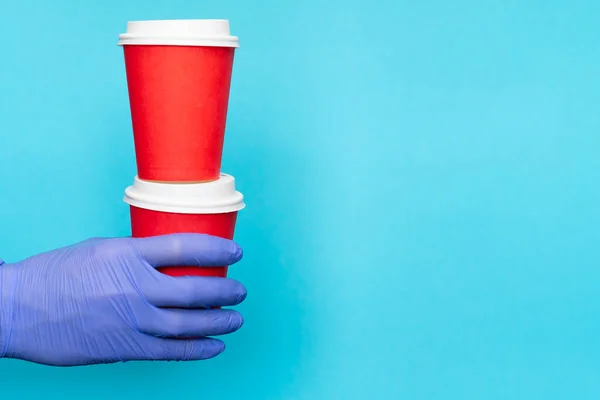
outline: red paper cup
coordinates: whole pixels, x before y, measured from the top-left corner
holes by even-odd
[[[239,46],[237,37],[230,36],[228,20],[161,20],[129,22],[126,33],[120,35],[119,45],[123,45],[139,179],[168,182],[198,182],[219,180],[235,47]]]
[[[235,190],[234,177],[222,173],[220,179],[215,182],[191,184],[169,184],[145,181],[136,178],[133,185],[126,189],[124,201],[130,205],[131,224],[133,237],[145,237],[176,233],[204,233],[229,239],[233,239],[236,220],[238,211],[244,207],[243,196]],[[225,277],[227,273],[227,266],[213,267],[191,266],[166,266],[158,270],[170,276],[214,276]]]

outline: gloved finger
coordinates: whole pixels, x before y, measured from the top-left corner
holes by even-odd
[[[216,306],[233,306],[239,304],[246,298],[247,294],[246,288],[239,282],[233,279],[214,277],[199,277],[195,276],[177,277],[172,277],[165,275],[160,275],[160,277],[152,282],[148,281],[148,285],[142,285],[141,290],[146,300],[151,304],[158,307],[194,308]]]
[[[79,248],[85,246],[91,245],[102,241],[107,240],[107,238],[101,237],[92,237],[94,238],[89,238],[80,242],[74,244],[70,246],[67,247],[71,248]]]
[[[224,266],[231,265],[239,261],[242,257],[243,253],[241,248],[233,241],[213,236],[202,234],[173,234],[169,235],[157,236],[152,237],[131,239],[141,255],[150,265],[157,267],[174,265],[183,266]]]
[[[140,332],[157,337],[182,338],[189,338],[220,335],[231,333],[239,329],[243,324],[244,320],[239,312],[232,310],[209,309],[205,310],[161,309],[155,309],[155,312],[149,312],[138,318],[137,325]]]
[[[221,340],[210,338],[203,338],[187,340],[160,338],[149,336],[145,336],[145,340],[141,341],[135,352],[123,358],[123,361],[134,360],[173,361],[183,361],[202,360],[212,358],[223,352],[225,348],[225,344]]]

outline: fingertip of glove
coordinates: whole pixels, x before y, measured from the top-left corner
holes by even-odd
[[[247,289],[240,283],[239,282],[239,287],[237,292],[235,304],[233,305],[237,305],[241,304],[246,298],[247,296]]]
[[[226,348],[225,342],[219,341],[218,342],[215,346],[215,356],[217,356],[224,352]]]
[[[243,250],[237,243],[233,242],[232,241],[232,246],[230,259],[230,263],[232,264],[236,263],[242,259],[243,257]]]

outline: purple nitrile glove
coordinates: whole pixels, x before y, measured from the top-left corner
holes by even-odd
[[[156,272],[155,267],[173,265],[192,265],[217,266],[234,264],[242,258],[242,250],[233,241],[200,234],[176,234],[141,239],[127,238],[93,239],[68,247],[41,254],[13,264],[0,262],[0,357],[15,358],[48,365],[71,366],[134,360],[198,360],[214,357],[224,350],[223,342],[206,336],[227,334],[240,328],[244,320],[237,311],[223,309],[204,309],[200,307],[237,305],[245,299],[246,291],[242,284],[232,279],[209,277],[172,277]]]

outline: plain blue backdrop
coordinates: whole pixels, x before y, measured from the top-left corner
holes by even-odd
[[[247,321],[243,329],[227,338],[228,350],[217,359],[196,363],[137,363],[64,369],[46,367],[13,360],[0,360],[1,399],[424,399],[597,399],[600,395],[600,112],[600,7],[598,1],[529,0],[329,1],[51,0],[0,0],[0,256],[9,262],[93,236],[117,236],[129,234],[128,208],[120,199],[136,173],[122,50],[115,44],[129,19],[228,18],[241,43],[235,62],[223,170],[236,176],[249,206],[241,213],[236,238],[245,247],[245,259],[230,274],[246,284],[250,296],[240,308]]]

